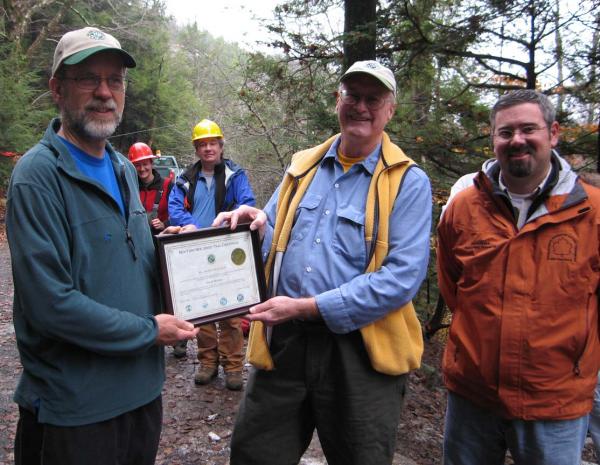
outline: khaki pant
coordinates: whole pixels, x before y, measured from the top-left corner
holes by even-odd
[[[244,355],[243,350],[244,339],[241,324],[241,318],[232,318],[215,323],[211,323],[200,326],[200,330],[197,337],[198,349],[198,359],[201,363],[202,368],[211,368],[216,367],[220,364],[226,372],[241,372],[243,368]],[[217,325],[220,327],[217,332]]]

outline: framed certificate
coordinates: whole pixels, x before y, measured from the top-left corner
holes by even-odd
[[[261,258],[258,231],[251,231],[248,224],[241,224],[233,231],[228,227],[208,228],[182,234],[155,236],[161,272],[165,310],[181,319],[197,325],[229,318],[247,313],[249,307],[266,300],[266,287],[263,264]]]

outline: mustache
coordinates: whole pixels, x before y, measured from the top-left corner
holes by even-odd
[[[353,112],[348,112],[348,117],[353,118],[351,119],[368,120],[372,119],[368,116],[368,113],[363,113],[352,111]]]
[[[117,106],[115,101],[111,99],[106,101],[94,100],[84,107],[86,111],[113,111],[113,112],[117,110]]]
[[[528,144],[524,144],[524,145],[516,147],[510,147],[507,151],[507,155],[511,156],[517,154],[525,152],[526,153],[531,154],[535,153],[533,147]]]

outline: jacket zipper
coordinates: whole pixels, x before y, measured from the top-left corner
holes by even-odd
[[[126,241],[129,247],[133,258],[135,262],[138,257],[137,257],[135,244],[132,236],[129,230],[129,216],[130,192],[127,182],[124,165],[119,165],[119,176],[122,189],[122,193],[124,206],[125,220],[125,231]]]
[[[118,177],[115,171],[115,175],[120,186],[122,188],[121,193],[123,197],[125,220],[125,231],[126,241],[128,244],[132,254],[133,259],[137,261],[137,256],[134,242],[128,227],[130,198],[131,196],[125,173],[124,165],[118,165]],[[54,146],[45,144],[54,154],[58,159],[61,155]],[[104,190],[100,189],[101,192],[109,197],[115,205],[120,214],[120,209],[116,201]],[[61,169],[67,174],[72,177],[74,175],[62,167]],[[111,164],[114,164],[111,157]]]
[[[589,317],[589,304],[590,296],[588,296],[588,300],[586,305],[585,314],[584,319],[585,317],[585,333],[582,344],[581,348],[575,359],[573,367],[573,372],[575,376],[580,377],[581,373],[579,363],[585,349],[589,335],[589,323],[588,325]]]

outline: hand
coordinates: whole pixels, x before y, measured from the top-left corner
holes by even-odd
[[[160,219],[156,218],[154,218],[151,222],[151,226],[156,230],[163,231],[161,230],[165,229],[165,225]]]
[[[264,237],[267,220],[267,215],[261,210],[247,205],[243,205],[232,211],[219,213],[212,224],[213,227],[225,225],[230,225],[231,230],[234,230],[240,222],[251,222],[250,227],[251,230],[258,230],[261,239]]]
[[[155,318],[158,324],[158,334],[155,343],[158,345],[173,345],[182,340],[186,340],[195,338],[199,331],[199,327],[195,329],[193,324],[179,319],[172,315],[168,314],[160,314],[155,316]]]
[[[269,326],[279,324],[292,319],[309,320],[316,320],[321,318],[316,302],[315,297],[305,298],[292,298],[284,296],[276,296],[263,303],[254,306],[250,308],[250,313],[243,317],[251,321],[261,321]]]
[[[194,231],[198,229],[194,224],[187,224],[189,225],[181,226],[170,226],[165,228],[159,235],[176,234],[184,233]]]

